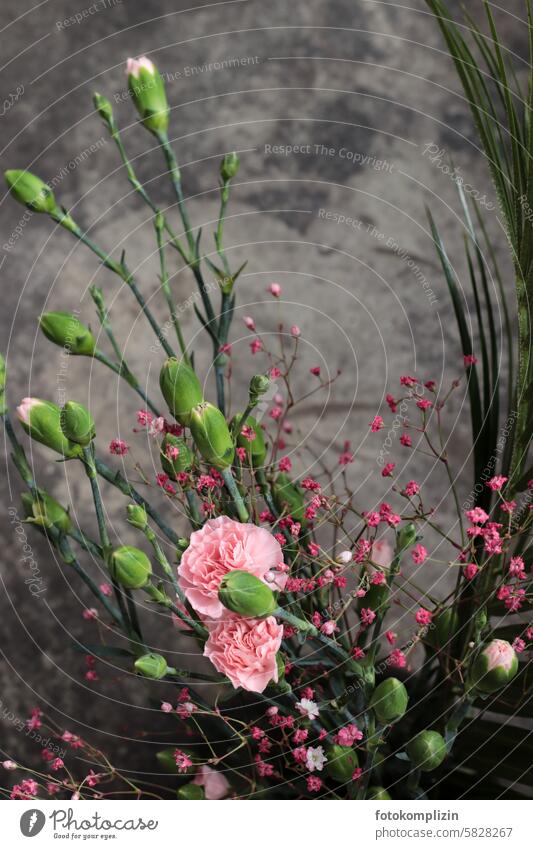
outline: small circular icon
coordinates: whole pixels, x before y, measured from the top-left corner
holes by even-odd
[[[29,809],[23,813],[20,819],[20,830],[25,837],[33,837],[40,833],[44,826],[46,821],[45,813],[37,809]]]

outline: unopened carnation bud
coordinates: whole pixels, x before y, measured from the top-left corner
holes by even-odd
[[[80,457],[82,452],[80,447],[65,437],[61,428],[61,411],[59,407],[51,402],[35,398],[25,398],[17,408],[17,416],[22,426],[31,438],[58,452],[67,458]]]
[[[205,793],[204,788],[200,785],[191,782],[184,785],[178,789],[177,794],[178,800],[205,800]]]
[[[203,459],[219,468],[226,468],[230,466],[234,457],[234,445],[224,416],[220,410],[208,402],[204,401],[192,410],[189,425],[195,444]]]
[[[96,92],[93,95],[93,102],[94,106],[104,121],[108,124],[113,121],[113,113],[112,106],[109,100],[105,97]]]
[[[128,521],[132,526],[144,531],[147,526],[147,514],[146,510],[142,505],[134,504],[129,504],[127,507]]]
[[[128,58],[127,64],[128,84],[141,121],[146,128],[155,134],[163,134],[167,131],[169,119],[169,111],[164,82],[158,70],[148,57],[144,56],[137,59]]]
[[[181,473],[189,471],[193,464],[193,455],[185,440],[172,434],[166,434],[161,445],[161,464],[164,472],[173,480],[177,480],[177,476]]]
[[[445,740],[441,734],[435,731],[429,730],[424,730],[411,739],[406,748],[407,753],[412,764],[417,768],[424,772],[428,772],[434,770],[442,763],[445,758],[447,753]]]
[[[359,764],[357,754],[354,749],[336,744],[332,744],[326,751],[327,762],[326,767],[326,771],[331,778],[340,783],[344,783],[351,780],[353,773]]]
[[[192,368],[183,359],[169,358],[163,365],[160,374],[160,385],[161,391],[170,410],[176,419],[183,425],[189,425],[192,409],[202,402],[203,398],[202,388],[199,380]]]
[[[277,609],[277,603],[274,594],[270,588],[253,574],[242,570],[235,570],[226,574],[220,582],[218,594],[220,602],[228,609],[242,616],[252,618],[264,618],[271,615]]]
[[[230,181],[238,172],[240,161],[235,151],[230,153],[226,154],[222,160],[220,168],[220,174],[222,179],[225,183]]]
[[[256,404],[259,397],[267,392],[271,384],[270,378],[262,374],[256,374],[251,379],[249,385],[249,398],[252,403]]]
[[[385,725],[393,723],[400,719],[404,714],[407,708],[408,702],[408,695],[405,686],[398,679],[390,677],[386,679],[379,684],[374,691],[370,700],[370,706],[373,710],[379,722]]]
[[[28,171],[22,170],[9,170],[5,172],[6,182],[12,196],[21,203],[25,205],[34,212],[39,213],[53,213],[56,209],[56,201],[52,190],[45,182],[35,175]]]
[[[372,786],[369,787],[366,795],[366,799],[369,800],[384,801],[391,800],[391,796],[385,788],[380,786]]]
[[[23,493],[21,497],[25,510],[26,522],[37,525],[45,529],[53,527],[62,533],[68,533],[72,525],[68,511],[63,508],[61,504],[45,492],[39,492],[38,498],[34,499],[30,493]]]
[[[95,434],[95,427],[93,418],[87,409],[80,403],[73,401],[68,401],[61,410],[60,422],[63,433],[70,441],[82,446],[88,446],[94,438]]]
[[[296,484],[295,485],[284,471],[278,474],[272,488],[274,502],[279,512],[290,515],[294,521],[299,522],[303,528],[306,524],[305,515],[305,506],[303,494]]]
[[[469,674],[469,683],[482,693],[490,694],[507,685],[516,674],[518,670],[518,661],[515,651],[508,641],[496,639],[486,645],[476,657],[471,666]]]
[[[152,567],[149,559],[145,553],[139,549],[131,546],[121,546],[113,551],[111,558],[111,572],[114,580],[122,586],[131,589],[136,589],[144,587],[149,581],[152,571]]]
[[[145,677],[157,680],[163,678],[167,671],[168,667],[167,663],[164,657],[155,653],[148,653],[136,659],[134,665],[136,671]]]
[[[259,468],[263,466],[266,458],[267,450],[262,429],[256,420],[253,416],[248,416],[245,421],[242,421],[242,413],[237,413],[231,423],[240,429],[236,436],[236,442],[237,446],[244,449],[246,453],[246,460],[250,462],[254,468]]]
[[[96,343],[91,331],[80,322],[74,315],[64,312],[50,312],[42,315],[39,321],[41,329],[46,337],[53,343],[66,349],[70,354],[92,356],[96,347]]]
[[[402,551],[415,543],[417,538],[416,526],[412,523],[409,523],[403,527],[402,527],[397,536],[397,551]]]

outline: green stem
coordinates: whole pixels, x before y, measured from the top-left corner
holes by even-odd
[[[168,539],[174,544],[178,544],[180,538],[164,520],[156,510],[137,492],[119,472],[112,469],[99,459],[95,458],[95,466],[98,474],[118,489],[125,495],[136,503],[144,507],[146,511],[155,522]]]
[[[113,260],[95,243],[81,229],[69,216],[56,212],[50,216],[70,232],[100,258],[105,267],[117,274],[130,288],[156,336],[159,342],[169,357],[174,357],[175,353],[164,337],[155,318],[131,275],[122,262],[118,263]]]
[[[120,365],[118,365],[109,360],[105,354],[97,348],[93,354],[94,359],[102,363],[120,377],[124,379],[133,390],[141,397],[148,408],[153,412],[156,417],[160,416],[159,410],[142,389],[136,379],[129,370],[122,359]]]
[[[226,468],[221,471],[227,489],[232,499],[238,515],[241,522],[246,523],[249,519],[249,515],[230,468]]]
[[[163,238],[163,229],[164,223],[162,218],[158,215],[155,220],[155,226],[158,249],[160,264],[160,277],[161,287],[169,309],[170,314],[175,330],[181,352],[187,364],[190,364],[190,359],[187,350],[180,323],[177,314],[177,308],[172,295],[169,283],[168,271],[167,271]]]

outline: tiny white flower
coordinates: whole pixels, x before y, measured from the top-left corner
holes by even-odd
[[[310,772],[316,771],[322,771],[324,765],[327,761],[327,756],[326,758],[322,745],[317,747],[308,747],[306,757],[306,765]]]
[[[340,564],[347,564],[351,562],[353,557],[352,552],[348,550],[343,550],[338,554],[336,558],[336,562]]]
[[[302,714],[307,716],[307,718],[311,720],[316,719],[319,715],[319,708],[316,702],[306,698],[302,698],[299,702],[296,703],[296,707]]]

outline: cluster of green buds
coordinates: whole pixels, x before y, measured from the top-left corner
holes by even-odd
[[[480,693],[488,695],[507,685],[514,677],[518,670],[518,658],[512,646],[506,640],[494,639],[483,648],[475,657],[470,667],[468,678],[469,687],[474,689]]]
[[[131,546],[121,546],[112,552],[110,560],[110,569],[113,579],[122,586],[128,589],[137,589],[145,587],[149,583],[152,572],[151,562],[145,553],[141,550]]]
[[[68,511],[58,502],[44,491],[39,491],[38,497],[34,498],[29,492],[22,493],[21,497],[26,516],[25,521],[35,525],[45,530],[47,529],[54,528],[61,533],[66,534],[70,531],[72,524]]]
[[[228,609],[244,617],[251,618],[264,618],[273,614],[278,605],[274,594],[270,587],[254,575],[243,570],[235,570],[226,574],[222,579],[219,586],[218,595],[220,602]]]
[[[35,398],[25,398],[17,408],[17,416],[22,426],[31,438],[50,448],[68,459],[82,456],[82,449],[80,445],[73,441],[64,434],[61,425],[62,410],[52,402]]]
[[[370,701],[370,707],[373,711],[378,721],[383,725],[388,725],[398,721],[405,713],[409,700],[407,691],[403,683],[392,677],[384,680],[377,686],[372,695]]]
[[[163,78],[154,64],[145,55],[138,59],[128,58],[126,72],[128,76],[128,85],[142,124],[150,131],[157,135],[166,133],[169,121],[169,108]]]
[[[409,741],[406,751],[411,762],[414,766],[424,772],[428,772],[434,770],[442,763],[446,756],[447,752],[446,744],[445,740],[441,734],[433,730],[424,730],[419,733]]]
[[[184,359],[169,358],[164,364],[160,373],[160,388],[170,411],[181,424],[189,427],[197,449],[205,460],[215,466],[222,469],[229,467],[233,461],[235,448],[224,416],[220,410],[209,402],[204,400],[200,381],[193,370]]]
[[[45,336],[53,343],[63,348],[73,355],[93,356],[96,348],[96,342],[89,328],[85,327],[74,315],[64,312],[49,312],[42,315],[40,319],[40,327]]]

